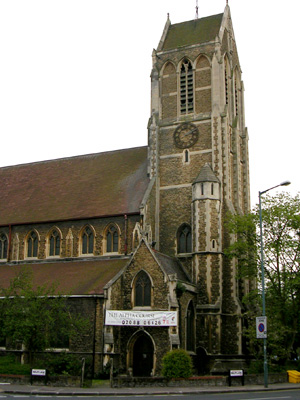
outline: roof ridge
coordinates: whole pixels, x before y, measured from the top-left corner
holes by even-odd
[[[68,160],[72,160],[80,158],[86,158],[100,155],[102,154],[115,153],[123,151],[132,150],[142,149],[147,148],[147,145],[143,146],[140,146],[127,148],[111,150],[104,151],[102,152],[90,153],[72,156],[68,156],[51,159],[45,160],[35,161],[26,163],[16,164],[0,167],[0,171],[6,169],[20,167],[28,166],[32,166],[38,164],[43,164],[60,161]]]
[[[184,21],[173,24],[171,22],[171,27],[182,24],[191,23],[189,22],[194,22],[198,23],[204,20],[205,19],[212,18],[218,16],[220,16],[224,14],[224,12],[220,13],[219,13],[211,15],[208,16],[195,19],[187,20],[189,21]]]

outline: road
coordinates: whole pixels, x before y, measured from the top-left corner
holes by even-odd
[[[282,391],[258,392],[244,392],[230,393],[208,394],[197,394],[187,395],[183,394],[153,395],[145,395],[115,396],[92,396],[94,395],[85,396],[73,395],[75,396],[65,395],[56,396],[52,395],[36,395],[0,394],[0,400],[35,400],[48,398],[50,400],[66,400],[70,399],[75,400],[78,398],[80,400],[84,397],[93,400],[98,400],[102,398],[113,400],[119,399],[128,400],[132,400],[141,398],[145,398],[147,400],[165,400],[169,398],[171,400],[300,400],[300,390],[284,390]]]

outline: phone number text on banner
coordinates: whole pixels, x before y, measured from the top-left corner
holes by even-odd
[[[177,326],[177,311],[128,311],[110,310],[106,310],[106,314],[105,325],[124,326],[155,326],[159,327],[170,326]]]

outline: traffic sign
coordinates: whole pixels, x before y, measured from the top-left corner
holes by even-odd
[[[256,317],[256,338],[259,339],[263,339],[267,338],[267,317],[265,316],[261,316],[263,317]]]

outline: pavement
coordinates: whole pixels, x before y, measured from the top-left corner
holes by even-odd
[[[130,395],[134,396],[157,395],[186,394],[201,394],[224,393],[247,392],[255,392],[274,391],[291,390],[296,389],[300,390],[300,384],[289,383],[269,384],[267,389],[262,385],[228,386],[210,386],[176,387],[144,387],[122,388],[112,388],[104,386],[88,388],[72,387],[37,386],[31,385],[0,384],[0,393],[3,394],[37,395],[70,396],[113,396]]]

